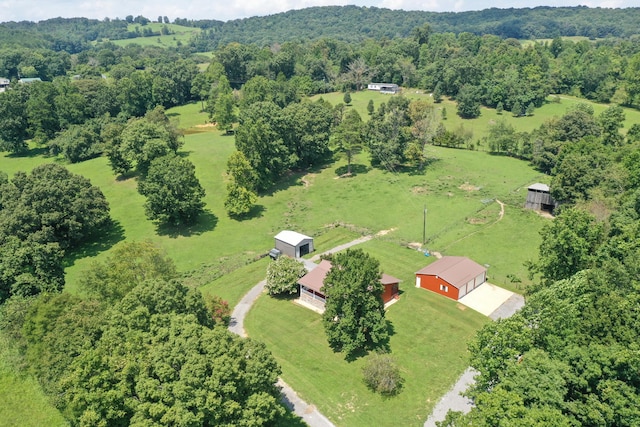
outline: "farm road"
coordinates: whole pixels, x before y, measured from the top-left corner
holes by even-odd
[[[443,397],[436,405],[433,411],[425,423],[423,427],[436,427],[436,422],[444,420],[449,410],[467,413],[473,408],[473,402],[467,398],[460,395],[465,391],[475,382],[474,377],[479,373],[469,366],[464,372],[449,392],[446,393]],[[488,317],[494,320],[510,317],[523,307],[525,303],[524,297],[515,293]]]
[[[296,392],[281,379],[279,379],[278,384],[281,388],[283,394],[282,399],[283,403],[304,420],[310,427],[333,427],[334,425],[323,415],[318,411],[314,405],[310,405],[299,397]],[[262,280],[249,291],[234,308],[231,317],[228,329],[232,332],[243,337],[248,337],[244,327],[244,320],[251,307],[257,299],[262,294],[267,280]],[[344,244],[335,247],[328,251],[316,255],[309,260],[303,260],[305,267],[309,270],[315,266],[315,261],[319,260],[321,255],[337,252],[365,242],[372,239],[374,235],[367,235]]]

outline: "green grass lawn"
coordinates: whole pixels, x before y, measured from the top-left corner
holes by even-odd
[[[68,425],[58,410],[49,403],[36,379],[29,375],[16,372],[11,362],[16,356],[16,350],[10,347],[10,343],[3,334],[0,334],[0,427],[12,427],[16,426],[27,427],[38,427],[42,426],[53,427]]]
[[[338,426],[400,425],[405,426],[418,426],[423,424],[435,404],[468,365],[466,343],[488,319],[483,316],[452,301],[425,290],[416,288],[413,273],[431,261],[420,253],[380,239],[375,239],[360,246],[381,261],[382,271],[402,279],[400,300],[387,310],[387,317],[394,331],[390,341],[391,352],[397,360],[406,381],[400,394],[391,398],[383,398],[367,389],[363,383],[361,372],[365,359],[347,362],[342,354],[333,352],[327,345],[319,314],[296,305],[291,300],[270,298],[266,294],[260,297],[246,319],[245,326],[250,336],[266,343],[282,367],[284,380],[290,384],[300,396],[315,405]]]
[[[561,95],[559,103],[553,101],[555,96],[550,96],[544,105],[535,109],[534,115],[529,117],[514,117],[508,110],[499,115],[495,109],[481,107],[481,113],[479,117],[474,119],[462,119],[456,114],[457,106],[456,102],[445,97],[441,103],[437,104],[438,110],[447,109],[446,118],[443,122],[448,131],[462,128],[472,132],[472,140],[477,145],[478,141],[487,136],[491,126],[501,119],[512,126],[519,132],[530,132],[537,128],[549,119],[563,115],[569,108],[579,103],[587,103],[593,107],[595,116],[601,113],[611,105],[592,102],[587,100],[566,95]],[[365,121],[370,119],[366,109],[369,100],[373,100],[376,110],[382,102],[387,102],[392,95],[384,94],[374,91],[363,90],[363,91],[351,93],[352,102],[350,108],[355,108]],[[640,123],[640,111],[635,109],[623,107],[626,118],[621,133],[625,133],[634,123]],[[431,100],[430,94],[411,88],[407,88],[402,90],[402,95],[410,99],[422,99]],[[313,96],[313,99],[323,98],[333,104],[342,103],[344,94],[339,92]],[[480,150],[488,150],[488,147],[480,146],[476,147]]]
[[[159,32],[166,25],[173,34],[145,37],[138,37],[129,39],[115,40],[110,41],[115,44],[122,47],[132,44],[137,44],[143,46],[174,47],[188,43],[194,35],[200,32],[201,28],[191,27],[186,27],[174,24],[163,24],[155,22],[143,26],[139,24],[128,24],[128,31],[136,31],[136,27],[141,34],[145,28],[149,28],[154,32]]]
[[[194,163],[199,180],[206,191],[206,212],[194,227],[175,229],[161,228],[146,218],[135,178],[117,180],[104,157],[65,166],[99,186],[109,202],[117,229],[99,242],[76,250],[67,257],[66,290],[77,293],[79,279],[93,260],[107,256],[111,247],[119,241],[149,240],[159,245],[176,263],[179,271],[189,273],[205,293],[219,294],[233,306],[253,286],[265,277],[267,259],[255,261],[273,246],[273,235],[286,228],[314,236],[318,253],[368,233],[388,230],[388,234],[363,245],[380,260],[386,272],[402,279],[402,299],[388,313],[396,332],[390,343],[407,374],[406,390],[395,399],[385,400],[370,394],[360,382],[360,361],[348,364],[327,349],[317,315],[288,302],[261,298],[249,321],[252,336],[265,340],[282,363],[286,380],[338,424],[387,424],[409,425],[422,423],[434,403],[466,365],[465,342],[486,319],[469,311],[460,311],[455,303],[412,287],[412,273],[433,260],[405,246],[422,240],[423,212],[427,206],[427,248],[450,255],[464,255],[490,265],[489,274],[494,283],[518,290],[506,277],[513,275],[528,283],[522,263],[536,256],[539,239],[537,232],[545,220],[521,209],[526,197],[523,188],[544,178],[524,161],[474,151],[429,147],[429,163],[424,172],[371,169],[366,152],[354,158],[354,176],[344,178],[345,160],[340,160],[309,172],[289,174],[275,189],[260,196],[252,216],[242,221],[229,218],[224,211],[226,160],[235,149],[234,136],[225,136],[214,129],[198,126],[207,120],[198,103],[167,110],[186,131],[182,153]],[[42,150],[33,149],[27,156],[15,157],[0,152],[0,169],[11,175],[20,170],[28,172],[38,164],[62,160],[43,156]],[[376,103],[388,96],[364,91],[352,95],[354,108],[366,109],[367,96],[377,96]],[[309,338],[309,348],[318,350],[315,359],[308,355],[291,358],[287,356]],[[504,220],[495,223],[499,210],[495,198],[508,204]],[[17,403],[15,413],[29,413],[27,402]],[[16,380],[10,374],[0,376],[4,382]],[[514,244],[512,235],[521,237]],[[308,369],[316,363],[318,371]],[[345,384],[335,379],[345,377]],[[335,393],[330,390],[340,383]]]

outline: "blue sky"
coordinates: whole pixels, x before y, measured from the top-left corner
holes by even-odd
[[[220,1],[216,0],[115,0],[111,1],[97,0],[0,0],[0,22],[25,20],[34,21],[57,17],[84,17],[102,19],[106,17],[115,18],[123,18],[128,15],[141,15],[154,20],[160,15],[167,16],[172,20],[177,17],[195,19],[215,19],[225,21],[232,19],[266,15],[314,6],[355,4],[361,6],[371,6],[394,9],[436,11],[434,12],[478,10],[492,7],[505,8],[516,8],[542,6],[570,6],[585,5],[591,7],[621,8],[638,6],[638,0],[540,0],[536,1],[528,0],[366,0],[235,0]]]

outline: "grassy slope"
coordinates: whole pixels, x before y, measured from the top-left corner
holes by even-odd
[[[466,342],[487,319],[471,310],[462,310],[457,303],[413,286],[413,273],[429,261],[422,254],[385,241],[376,239],[361,246],[380,261],[384,271],[402,279],[400,300],[388,310],[387,317],[394,331],[390,343],[391,349],[401,368],[406,382],[401,393],[394,398],[386,399],[369,391],[362,382],[361,370],[365,360],[361,358],[353,362],[345,361],[343,355],[332,352],[326,342],[320,315],[287,301],[262,296],[247,317],[246,325],[249,335],[266,343],[282,366],[284,379],[304,398],[312,402],[337,425],[359,426],[388,425],[418,426],[422,424],[439,398],[467,365]]]
[[[16,357],[15,350],[11,348],[8,340],[0,333],[0,427],[11,427],[15,426],[28,427],[50,426],[54,427],[67,425],[60,413],[48,402],[36,379],[26,374],[18,373],[14,370],[11,361]]]
[[[504,120],[513,126],[519,132],[530,132],[551,118],[563,115],[570,107],[578,103],[587,103],[593,106],[595,115],[601,114],[609,105],[596,103],[563,94],[560,98],[560,103],[552,102],[553,96],[541,107],[536,109],[533,116],[516,118],[506,111],[498,115],[495,110],[484,107],[481,108],[481,115],[475,119],[463,119],[456,115],[457,108],[456,102],[445,98],[437,107],[441,111],[444,107],[447,111],[447,117],[444,121],[445,127],[450,130],[456,129],[461,126],[473,132],[473,141],[477,141],[488,135],[488,130],[492,124],[499,120]],[[368,119],[366,107],[370,99],[374,100],[375,109],[383,102],[387,102],[390,96],[373,91],[363,91],[361,92],[351,93],[352,100],[351,107],[357,109],[364,120]],[[624,108],[626,119],[624,123],[624,128],[620,131],[624,133],[632,124],[640,122],[640,111],[629,108]],[[429,95],[414,89],[404,89],[403,95],[411,99],[431,99]],[[343,102],[343,93],[331,93],[330,94],[316,95],[314,99],[321,97],[334,104]],[[487,148],[480,146],[481,150]]]
[[[135,31],[137,27],[141,33],[146,28],[151,28],[152,31],[159,32],[165,24],[173,34],[147,37],[141,37],[119,40],[113,40],[112,42],[117,45],[123,47],[130,44],[137,44],[143,46],[176,47],[179,43],[184,44],[190,41],[193,36],[201,31],[201,28],[188,27],[172,24],[149,23],[145,27],[138,24],[131,24],[127,27],[129,31]]]
[[[303,176],[292,174],[280,187],[260,198],[258,212],[254,218],[240,222],[229,219],[223,210],[224,188],[223,173],[228,155],[235,149],[233,139],[206,128],[195,128],[186,136],[183,151],[195,163],[198,176],[207,193],[206,201],[209,212],[198,227],[173,233],[158,229],[144,217],[142,205],[145,200],[137,193],[135,180],[116,181],[104,157],[68,167],[72,172],[83,174],[102,189],[111,204],[113,217],[122,228],[122,237],[129,240],[149,239],[161,245],[182,271],[197,269],[203,264],[233,262],[242,263],[269,249],[273,243],[272,236],[282,228],[292,228],[313,235],[327,236],[326,245],[316,244],[320,251],[353,238],[361,232],[397,228],[382,239],[402,254],[409,254],[399,244],[422,240],[422,207],[428,206],[427,236],[429,249],[453,255],[467,255],[491,266],[489,272],[492,281],[516,289],[505,277],[511,273],[526,281],[523,262],[534,256],[539,242],[537,232],[544,220],[519,209],[525,198],[522,187],[542,178],[524,162],[471,151],[430,148],[431,163],[424,174],[400,173],[367,169],[367,156],[363,154],[356,159],[358,173],[353,178],[337,179],[344,166],[342,161]],[[219,293],[233,305],[252,286],[264,277],[265,262],[259,262],[203,286],[203,291]],[[401,309],[410,312],[447,303],[426,293],[416,293],[405,280],[403,300],[388,313],[398,333],[392,341],[393,348],[402,348],[403,332],[409,333],[416,324],[394,317],[394,313]],[[105,246],[85,249],[70,258],[67,270],[68,290],[76,291],[78,278],[93,258],[106,256]],[[16,157],[0,154],[0,169],[12,176],[17,170],[30,171],[35,165],[58,160],[39,156],[34,151],[32,156]],[[39,401],[38,407],[47,407],[32,380],[16,376],[5,370],[0,377],[1,381],[11,381],[11,388],[26,387],[25,402]],[[561,104],[549,104],[538,110],[533,118],[512,119],[505,114],[505,119],[514,121],[519,129],[524,126],[535,127],[534,121],[563,112],[574,99],[563,99]],[[206,116],[200,112],[198,103],[169,110],[170,115],[180,119],[184,128],[206,123]],[[426,399],[436,399],[466,363],[461,360],[446,378],[425,380],[434,387]],[[378,105],[388,97],[377,93],[363,92],[352,95],[354,107],[366,118],[366,105],[370,97]],[[484,110],[480,119],[464,122],[474,127],[477,138],[486,128],[492,110]],[[483,203],[494,198],[510,203],[503,221],[491,226],[499,211],[496,203]],[[259,316],[262,304],[274,310],[276,305],[299,310],[288,303],[261,298],[255,316]],[[28,417],[15,423],[24,424],[31,420],[30,410],[15,403],[15,413]],[[447,126],[456,126],[455,106],[445,103],[448,113]],[[336,234],[325,233],[327,224],[346,223]],[[326,94],[325,99],[341,103],[342,94]],[[433,402],[424,400],[419,419]],[[627,111],[627,120],[635,120],[640,113]],[[312,313],[294,314],[294,323]],[[464,344],[458,350],[450,349],[451,354],[464,354]],[[511,238],[516,232],[520,238],[516,245]],[[273,332],[267,324],[263,334],[268,335]],[[409,397],[412,393],[409,381],[406,392]],[[416,252],[423,264],[429,261]],[[343,417],[352,417],[345,408]],[[453,314],[458,309],[444,307]],[[269,346],[280,353],[276,344]],[[387,258],[386,250],[379,258]],[[252,336],[260,334],[252,328]],[[479,232],[462,239],[475,230]]]

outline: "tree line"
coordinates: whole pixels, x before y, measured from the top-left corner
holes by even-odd
[[[484,10],[452,13],[394,10],[372,7],[344,6],[326,6],[301,9],[260,17],[232,20],[225,22],[212,19],[195,19],[175,18],[173,24],[203,29],[188,45],[191,50],[200,52],[213,50],[232,42],[264,46],[298,40],[312,41],[324,38],[331,38],[354,44],[369,39],[408,37],[413,29],[429,22],[437,32],[470,33],[477,35],[492,34],[502,38],[533,39],[580,36],[591,38],[628,37],[638,34],[639,8],[618,9],[577,7],[493,8]],[[26,21],[0,23],[0,31],[7,46],[30,44],[34,47],[42,47],[70,53],[78,53],[91,48],[91,43],[104,40],[117,40],[149,35],[148,22],[170,23],[169,17],[161,16],[155,21],[143,16],[128,15],[123,19],[54,18],[35,23]],[[128,24],[139,23],[143,30],[129,31]]]
[[[46,292],[36,297],[14,295],[0,308],[0,325],[5,335],[18,350],[21,366],[37,378],[50,399],[72,426],[97,425],[167,424],[209,426],[272,425],[285,414],[276,382],[281,369],[263,344],[236,336],[227,330],[228,308],[216,298],[204,298],[199,290],[183,285],[172,261],[151,243],[131,242],[118,245],[106,261],[93,263],[83,275],[80,294]]]

